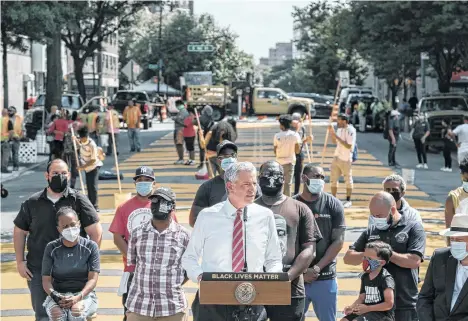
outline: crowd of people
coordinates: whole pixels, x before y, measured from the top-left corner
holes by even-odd
[[[175,119],[174,140],[179,158],[176,164],[195,164],[194,142],[197,135],[200,149],[207,151],[199,160],[212,165],[216,175],[199,186],[190,211],[189,222],[192,232],[177,222],[177,197],[170,187],[157,187],[153,168],[142,165],[134,171],[135,196],[118,207],[109,229],[123,258],[123,274],[118,290],[124,310],[123,320],[132,321],[164,320],[169,321],[188,320],[188,305],[183,286],[188,280],[199,283],[204,272],[286,272],[291,282],[291,304],[274,306],[226,306],[201,304],[198,291],[191,307],[194,320],[201,321],[241,320],[300,321],[305,319],[311,302],[316,316],[321,321],[336,321],[339,287],[337,258],[344,245],[346,233],[345,208],[351,207],[353,187],[352,164],[357,158],[356,131],[345,114],[338,115],[338,130],[331,126],[329,131],[336,146],[330,168],[331,193],[324,192],[327,179],[324,169],[312,163],[304,164],[306,144],[315,138],[305,133],[300,115],[284,115],[279,118],[280,130],[272,139],[276,159],[263,163],[258,171],[252,162],[242,162],[242,148],[236,144],[237,131],[230,121],[213,122],[209,105],[204,108],[198,120],[194,112],[178,102],[179,114]],[[440,232],[448,241],[449,247],[434,252],[420,292],[419,270],[425,258],[426,236],[420,214],[405,200],[406,182],[396,173],[384,179],[381,191],[372,196],[369,205],[368,226],[346,252],[343,260],[346,265],[362,265],[361,283],[356,301],[342,311],[343,320],[372,321],[382,320],[411,321],[468,320],[468,218],[466,214],[468,194],[468,157],[460,161],[463,185],[449,193],[445,209],[446,230]],[[97,190],[88,185],[88,197],[72,188],[72,167],[62,152],[49,162],[45,175],[47,186],[23,202],[14,223],[14,245],[18,272],[28,283],[36,321],[86,320],[96,314],[99,295],[96,291],[100,269],[99,249],[103,233],[97,212]],[[94,185],[101,162],[99,155],[99,132],[87,125],[75,127],[79,138],[71,138],[79,145],[81,164],[76,168],[86,171],[86,178]],[[65,125],[55,121],[49,131],[54,134],[54,141],[64,140]],[[139,108],[129,103],[124,118],[128,126],[134,124]],[[136,124],[129,138],[134,152],[141,151]],[[346,200],[337,199],[338,181],[343,175],[346,187]],[[184,162],[184,143],[190,159]],[[192,127],[199,122],[202,131]],[[73,123],[68,123],[67,130],[73,128]],[[58,119],[67,118],[65,112]],[[91,114],[88,119],[97,121]]]

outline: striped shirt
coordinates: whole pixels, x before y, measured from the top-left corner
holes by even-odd
[[[123,113],[123,117],[126,123],[128,128],[135,128],[139,129],[140,127],[140,120],[142,115],[141,112],[139,105],[136,105],[132,107],[128,106],[126,107]]]
[[[152,221],[150,220],[132,230],[128,245],[127,260],[127,265],[136,265],[134,275],[125,305],[129,311],[141,315],[151,317],[165,317],[174,315],[185,310],[188,306],[182,286],[185,279],[185,275],[182,265],[181,260],[189,241],[190,237],[188,230],[172,220],[168,228],[160,233],[152,225]]]

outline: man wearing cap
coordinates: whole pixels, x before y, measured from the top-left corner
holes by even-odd
[[[127,315],[128,321],[164,320],[169,321],[185,321],[187,317],[187,302],[182,286],[186,280],[186,275],[181,263],[182,257],[189,243],[190,235],[188,230],[173,220],[176,208],[176,194],[169,188],[160,187],[149,198],[150,202],[151,218],[133,229],[128,245],[127,264],[136,266],[133,280],[131,284],[125,305],[128,310]]]
[[[124,274],[122,278],[119,290],[119,294],[123,297],[124,310],[128,289],[131,283],[135,266],[127,263],[128,243],[132,230],[140,225],[144,222],[151,220],[152,216],[151,209],[151,202],[149,198],[155,186],[155,179],[153,169],[146,166],[137,168],[134,180],[137,194],[133,197],[118,207],[112,222],[109,228],[109,232],[113,233],[114,243],[123,255],[124,267]],[[126,320],[125,313],[124,314],[124,320]],[[174,215],[175,222],[176,220]]]
[[[340,114],[337,121],[338,129],[336,132],[332,125],[329,126],[329,130],[333,143],[337,145],[335,150],[334,157],[331,164],[330,175],[331,191],[333,196],[337,197],[338,184],[339,178],[343,175],[346,186],[346,201],[343,202],[343,207],[348,208],[352,206],[351,198],[353,189],[352,166],[352,156],[356,142],[356,130],[349,122],[349,117],[345,114]]]
[[[450,248],[436,249],[431,259],[418,300],[417,305],[418,316],[420,321],[456,320],[463,321],[468,321],[468,219],[468,215],[464,214],[458,214],[453,217],[450,228],[440,232],[440,235],[450,238]]]
[[[393,250],[392,256],[386,268],[393,277],[395,281],[397,294],[395,302],[395,320],[402,321],[414,321],[418,320],[416,309],[416,304],[418,297],[418,280],[419,268],[424,258],[426,238],[425,232],[421,223],[415,220],[411,221],[405,216],[400,214],[393,196],[386,192],[382,191],[375,194],[370,201],[369,208],[371,214],[370,225],[359,237],[346,253],[344,259],[344,264],[355,265],[361,265],[364,257],[364,252],[366,244],[373,241],[379,240],[391,245]]]

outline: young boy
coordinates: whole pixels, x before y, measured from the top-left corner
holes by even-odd
[[[284,194],[291,197],[293,176],[296,159],[296,154],[299,154],[302,141],[298,133],[292,130],[291,127],[292,119],[290,115],[282,115],[279,119],[281,132],[274,135],[274,152],[276,157],[276,161],[281,164],[284,170]]]
[[[184,164],[187,165],[195,165],[195,157],[194,144],[196,133],[193,123],[195,112],[194,108],[188,106],[187,110],[189,114],[184,120],[184,125],[183,134],[186,148],[189,153],[189,160]]]
[[[364,273],[361,278],[361,285],[360,294],[358,298],[352,305],[345,308],[344,311],[345,317],[340,321],[395,321],[394,314],[395,283],[393,278],[387,270],[383,266],[389,262],[392,252],[390,245],[379,241],[366,244],[363,261],[363,267]]]

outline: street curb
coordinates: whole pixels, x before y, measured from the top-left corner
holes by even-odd
[[[19,177],[23,174],[28,171],[33,170],[44,164],[45,164],[49,161],[47,160],[45,160],[43,161],[30,166],[18,171],[17,174],[11,176],[5,179],[2,179],[1,182],[4,183],[8,182],[15,179]]]

